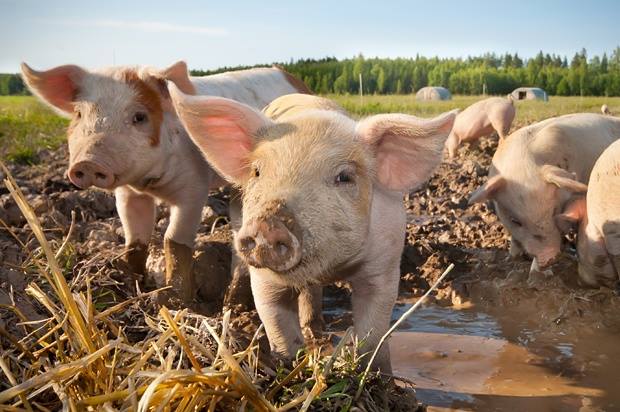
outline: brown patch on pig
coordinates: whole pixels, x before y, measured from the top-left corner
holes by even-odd
[[[151,146],[158,146],[160,139],[160,131],[163,120],[163,109],[160,94],[145,81],[141,79],[136,71],[132,70],[127,70],[122,73],[122,80],[129,85],[136,91],[137,101],[147,109],[152,129],[150,140],[151,142]]]
[[[290,83],[296,90],[297,88],[298,93],[307,94],[314,94],[303,81],[294,76],[281,67],[276,65],[272,66],[279,70],[283,75],[289,84]]]

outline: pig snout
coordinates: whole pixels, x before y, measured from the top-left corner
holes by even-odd
[[[300,262],[302,254],[302,239],[301,232],[293,216],[284,206],[280,205],[265,216],[251,219],[243,225],[236,237],[236,247],[242,258],[251,266],[258,268],[267,268],[277,272],[282,272],[292,269]]]
[[[92,161],[81,161],[72,165],[69,170],[68,175],[71,182],[80,188],[85,189],[91,186],[94,186],[105,189],[110,188],[114,182],[114,176],[110,169],[102,165]]]

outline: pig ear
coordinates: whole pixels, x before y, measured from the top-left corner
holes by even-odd
[[[373,116],[365,119],[358,123],[357,132],[363,142],[373,146],[377,161],[377,178],[380,184],[391,190],[400,191],[407,191],[418,186],[428,179],[435,168],[441,161],[444,143],[451,130],[457,111],[452,111],[431,119],[425,119],[403,114],[385,114]]]
[[[542,176],[547,182],[555,185],[560,188],[566,189],[572,192],[581,193],[587,192],[587,185],[576,180],[576,175],[557,166],[553,165],[544,165],[541,169]]]
[[[55,109],[61,114],[66,115],[73,112],[73,103],[79,91],[79,86],[86,72],[84,69],[74,65],[67,65],[61,66],[45,71],[38,71],[34,70],[25,63],[21,63],[21,67],[23,80],[34,94],[38,96]]]
[[[273,123],[261,113],[239,102],[219,97],[197,96],[191,96],[184,94],[173,84],[169,82],[168,86],[174,107],[185,128],[194,142],[204,154],[208,162],[226,179],[234,183],[241,184],[249,174],[249,156],[254,146],[256,134],[259,130]]]
[[[565,233],[569,232],[570,228],[581,221],[586,215],[586,196],[580,196],[571,200],[570,200],[564,208],[562,213],[554,216],[555,223],[561,231]]]
[[[196,94],[196,90],[189,77],[189,74],[186,62],[182,61],[179,61],[165,69],[160,72],[160,77],[175,84],[178,89],[185,94],[194,95]]]
[[[487,182],[473,192],[468,201],[468,204],[471,205],[475,203],[479,203],[484,202],[493,198],[499,190],[500,190],[505,186],[506,182],[505,178],[500,175],[495,175],[487,180]]]

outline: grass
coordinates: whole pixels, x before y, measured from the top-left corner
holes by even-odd
[[[13,162],[32,164],[37,163],[37,153],[42,149],[55,149],[64,141],[66,128],[68,124],[68,120],[59,116],[32,96],[0,96],[0,157]]]

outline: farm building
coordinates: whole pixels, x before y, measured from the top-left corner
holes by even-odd
[[[451,94],[449,90],[443,87],[435,86],[427,86],[429,87],[424,87],[419,90],[416,94],[416,100],[451,100]]]
[[[511,94],[514,100],[537,100],[548,101],[548,95],[543,89],[534,87],[521,87],[514,90]]]

